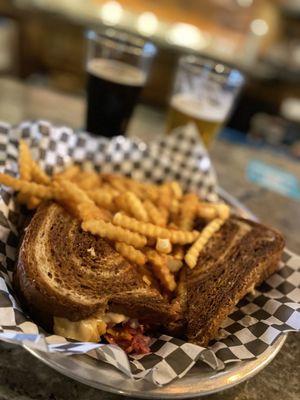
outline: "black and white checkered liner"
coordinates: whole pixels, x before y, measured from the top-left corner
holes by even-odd
[[[45,333],[23,313],[20,305],[15,297],[11,282],[19,238],[18,233],[18,225],[21,215],[10,188],[0,187],[0,339],[12,343],[29,346],[38,350],[68,354],[80,354],[88,352],[90,356],[111,364],[123,372],[129,377],[136,379],[147,379],[158,385],[164,385],[176,378],[184,376],[198,360],[204,361],[213,368],[218,370],[224,368],[226,363],[258,357],[284,332],[300,330],[300,258],[286,250],[280,270],[269,278],[254,295],[249,295],[238,304],[235,310],[225,321],[218,340],[207,349],[164,335],[154,339],[151,348],[151,354],[129,358],[118,346],[89,343],[70,342],[63,338]],[[93,138],[84,133],[75,133],[67,127],[55,127],[44,121],[33,123],[24,123],[16,128],[0,122],[0,170],[13,175],[17,174],[18,141],[22,136],[30,145],[34,156],[48,173],[59,169],[73,161],[96,166],[99,170],[108,172],[113,171],[130,176],[139,180],[159,181],[174,179],[179,180],[186,189],[196,190],[201,196],[213,201],[217,199],[215,188],[215,176],[207,153],[198,143],[197,131],[191,126],[177,130],[176,134],[147,146],[141,142],[120,137],[109,140],[102,138]]]

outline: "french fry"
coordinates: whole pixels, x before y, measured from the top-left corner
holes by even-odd
[[[114,198],[114,204],[116,209],[123,211],[128,214],[130,214],[130,208],[125,196],[125,193],[123,192]]]
[[[143,186],[141,186],[143,190],[144,196],[143,198],[148,199],[153,202],[156,203],[159,198],[160,195],[159,186],[153,184],[147,183],[141,184]]]
[[[127,191],[114,198],[114,202],[117,208],[138,219],[139,220],[146,222],[148,221],[148,215],[144,206],[140,199],[132,192]]]
[[[132,246],[125,243],[120,242],[116,242],[115,245],[115,249],[125,258],[134,263],[138,265],[143,265],[145,264],[147,259],[143,252],[137,249],[136,249]]]
[[[149,200],[145,200],[143,203],[146,211],[148,215],[149,219],[150,222],[157,225],[164,227],[165,225],[165,219],[163,215],[153,202]]]
[[[198,238],[195,242],[189,249],[184,258],[188,266],[192,269],[196,266],[199,255],[202,250],[207,243],[210,238],[214,233],[218,231],[225,222],[225,220],[220,218],[216,218],[207,225],[203,230]]]
[[[122,193],[128,190],[128,186],[126,184],[125,180],[120,176],[112,174],[104,174],[100,175],[102,176],[104,181],[109,183],[111,187],[115,189],[119,192]]]
[[[26,205],[28,209],[32,209],[31,210],[36,208],[40,205],[41,201],[42,200],[38,198],[33,196],[28,196],[30,195],[20,192],[19,192],[17,196],[17,201],[21,204],[22,204]]]
[[[162,216],[162,221],[161,226],[165,228],[168,223],[170,215],[170,209],[167,209],[163,207],[159,207],[159,210]]]
[[[160,197],[159,202],[160,200],[160,206],[167,209],[169,208],[173,197],[174,197],[173,191],[170,183],[165,183],[161,185],[159,190],[160,192]]]
[[[99,175],[96,172],[92,171],[84,171],[79,174],[78,178],[74,179],[75,183],[82,189],[85,190],[89,190],[98,189],[96,188],[100,186],[100,179]]]
[[[186,244],[194,242],[199,235],[199,232],[195,231],[190,232],[177,230],[171,230],[149,223],[142,222],[118,212],[114,215],[113,220],[114,224],[149,237],[162,238],[170,239],[171,243],[175,243]]]
[[[34,160],[31,160],[31,177],[34,182],[46,185],[50,185],[51,184],[51,180],[50,178],[40,167]]]
[[[178,220],[178,225],[180,229],[185,230],[191,230],[193,229],[194,221],[196,217],[198,209],[198,200],[199,202],[197,195],[193,193],[190,193],[183,196],[182,201],[180,205],[180,214]]]
[[[198,208],[197,212],[198,216],[207,220],[211,220],[216,218],[219,217],[223,219],[227,219],[230,215],[230,207],[225,204],[221,203],[211,203],[199,202],[198,204]]]
[[[167,224],[169,217],[171,205],[173,197],[173,192],[171,187],[169,183],[168,183],[161,185],[159,191],[160,189],[159,203],[159,207],[162,211],[164,215],[166,223]]]
[[[220,218],[225,220],[229,218],[230,214],[230,207],[228,205],[221,203],[219,204],[217,204],[216,207],[219,218]]]
[[[173,218],[173,221],[176,217],[180,209],[180,205],[179,201],[175,198],[173,199],[172,200],[172,201],[170,205],[170,213],[171,221]]]
[[[183,261],[175,258],[170,255],[168,255],[167,258],[167,265],[169,269],[172,273],[176,273],[177,272],[181,269],[183,265]]]
[[[113,197],[115,197],[119,195],[120,193],[119,191],[112,187],[107,183],[102,183],[101,186],[101,190],[102,190],[108,193]],[[100,176],[101,178],[101,175]]]
[[[57,173],[52,177],[56,180],[61,180],[59,179],[67,180],[71,180],[75,177],[80,173],[80,168],[76,165],[72,165],[68,167],[63,171],[59,173]]]
[[[120,242],[124,242],[137,248],[141,248],[145,246],[147,242],[146,238],[138,233],[132,232],[128,230],[114,225],[108,222],[97,220],[89,220],[82,223],[82,229],[90,232],[101,237]]]
[[[52,187],[50,187],[39,184],[33,182],[29,182],[24,180],[18,179],[6,174],[0,173],[0,183],[7,186],[11,187],[16,190],[29,195],[38,197],[39,198],[48,199],[52,199],[54,195],[53,196],[53,191]]]
[[[19,143],[19,166],[20,178],[23,180],[30,181],[31,179],[31,163],[32,159],[29,148],[25,141],[21,139]]]
[[[156,242],[156,250],[160,253],[167,254],[171,253],[172,249],[172,245],[169,239],[166,239],[158,238]]]
[[[143,204],[139,198],[132,192],[129,191],[124,193],[124,199],[128,206],[128,209],[131,215],[137,219],[144,222],[148,222],[149,220],[148,215]]]
[[[84,221],[87,220],[101,220],[106,221],[108,222],[112,220],[112,215],[109,210],[102,208],[100,208],[91,203],[83,202],[84,203],[75,204],[75,205],[74,209],[79,218]]]
[[[58,200],[62,199],[67,200],[69,200],[74,203],[77,204],[85,203],[94,204],[94,203],[89,197],[85,191],[84,191],[80,188],[74,183],[64,179],[60,179],[55,185],[57,189],[56,193],[57,197]]]
[[[51,181],[50,177],[46,174],[32,158],[30,152],[29,148],[25,141],[21,139],[19,146],[19,162],[20,178],[23,180],[29,181],[33,180],[34,182],[46,185],[50,185]]]
[[[124,176],[124,181],[127,187],[127,191],[128,190],[136,195],[138,198],[143,199],[144,197],[144,191],[141,183],[139,182],[134,180],[126,177],[126,179]]]
[[[156,201],[159,197],[160,193],[159,190],[159,186],[154,184],[148,183],[142,183],[130,178],[114,174],[103,174],[102,172],[101,176],[104,182],[116,190],[120,193],[122,193],[126,191],[130,191],[137,195],[141,199],[148,199],[152,201]]]
[[[218,214],[217,215],[217,210],[209,203],[204,203],[200,202],[198,205],[198,208],[197,213],[198,217],[202,218],[206,220],[212,220],[216,218]]]
[[[170,186],[174,196],[176,200],[178,200],[182,198],[183,194],[182,188],[178,182],[177,181],[173,181],[169,183]]]
[[[115,196],[114,196],[112,192],[106,189],[104,189],[100,188],[100,189],[91,190],[87,191],[88,196],[95,202],[97,206],[103,207],[109,209],[107,210],[113,211],[115,207],[113,200]]]
[[[85,191],[78,187],[75,183],[62,179],[60,179],[56,184],[55,198],[58,202],[62,202],[62,204],[69,205],[69,209],[78,217],[82,220],[90,220],[95,219],[97,220],[102,219],[106,221],[110,221],[112,216],[108,210],[102,209],[96,206],[93,200],[91,200]]]
[[[167,265],[167,257],[164,255],[159,255],[156,251],[152,250],[147,250],[146,254],[149,261],[152,267],[153,272],[154,274],[166,289],[172,292],[176,289],[176,284],[174,276],[172,274],[169,269]]]

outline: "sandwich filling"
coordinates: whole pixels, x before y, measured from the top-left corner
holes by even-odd
[[[150,341],[149,337],[144,335],[144,326],[138,323],[138,321],[118,313],[108,312],[100,317],[93,317],[77,321],[71,321],[66,318],[54,317],[54,325],[53,330],[55,334],[68,338],[80,341],[99,342],[103,336],[109,344],[118,344],[122,349],[128,353],[145,354],[150,351],[149,345]]]

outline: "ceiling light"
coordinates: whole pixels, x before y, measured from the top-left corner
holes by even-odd
[[[151,12],[144,12],[138,17],[137,24],[137,28],[140,33],[146,35],[146,36],[150,36],[154,34],[158,27],[158,20],[155,14]]]
[[[121,4],[116,1],[109,1],[103,5],[100,11],[100,15],[104,22],[109,25],[115,25],[119,23],[122,17],[123,11]]]

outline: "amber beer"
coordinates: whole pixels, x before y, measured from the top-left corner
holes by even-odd
[[[124,134],[129,120],[146,79],[145,73],[136,67],[117,60],[101,58],[90,59],[87,65],[87,124],[86,122],[87,131],[96,134],[108,136],[112,136]]]
[[[194,122],[198,129],[205,145],[208,146],[212,143],[216,135],[220,130],[224,122],[227,112],[227,110],[223,107],[210,104],[206,101],[196,98],[191,94],[180,93],[173,96],[171,100],[167,120],[167,132],[169,133],[174,129],[180,126],[183,126],[190,122]]]

